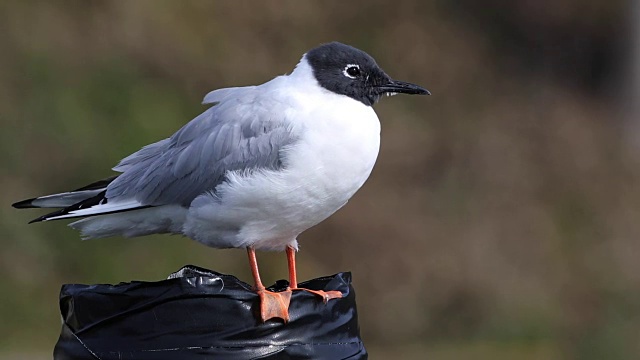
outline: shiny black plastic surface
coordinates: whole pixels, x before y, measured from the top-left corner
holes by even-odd
[[[331,300],[325,305],[320,298],[307,292],[297,291],[293,293],[289,310],[291,322],[285,323],[277,318],[261,324],[258,318],[258,297],[249,285],[232,276],[192,266],[185,266],[166,280],[155,282],[134,282],[115,285],[64,285],[61,290],[60,305],[63,321],[62,331],[53,353],[56,360],[79,359],[172,359],[367,359],[367,353],[360,338],[354,293],[350,273],[341,273],[300,283],[301,287],[318,290],[337,290],[342,292],[344,298]],[[269,289],[275,291],[284,290],[289,283],[281,280]]]

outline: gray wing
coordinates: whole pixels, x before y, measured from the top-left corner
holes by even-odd
[[[106,199],[117,198],[133,198],[143,205],[179,204],[187,206],[199,195],[208,191],[214,192],[216,186],[223,182],[228,171],[260,169],[277,169],[282,167],[281,152],[282,148],[295,142],[296,138],[292,133],[290,124],[285,117],[287,106],[273,98],[260,98],[252,86],[247,88],[221,89],[209,94],[206,99],[218,104],[198,116],[169,138],[147,146],[122,160],[113,170],[124,172],[107,187]],[[216,97],[216,92],[224,96]]]

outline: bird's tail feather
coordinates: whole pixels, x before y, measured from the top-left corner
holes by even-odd
[[[111,237],[116,236],[131,237],[135,237],[153,234],[166,233],[180,234],[188,209],[178,205],[164,205],[166,206],[151,207],[139,209],[125,213],[111,213],[98,216],[84,218],[69,224],[69,226],[81,232],[81,235],[84,240]]]

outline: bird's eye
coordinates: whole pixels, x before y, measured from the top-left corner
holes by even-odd
[[[358,65],[353,64],[349,64],[344,68],[343,73],[346,76],[352,79],[354,79],[360,75],[360,69]]]

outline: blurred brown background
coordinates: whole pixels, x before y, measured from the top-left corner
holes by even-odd
[[[311,2],[193,1],[0,1],[0,180],[2,250],[0,254],[0,359],[49,359],[60,328],[57,296],[62,283],[114,283],[130,280],[159,280],[182,265],[192,263],[251,280],[244,250],[213,250],[175,235],[82,242],[63,222],[26,225],[41,212],[13,210],[9,204],[23,198],[67,190],[110,175],[111,165],[146,144],[168,136],[204,109],[199,103],[206,92],[216,88],[261,83],[291,70],[305,51],[323,42],[338,40],[365,50],[393,77],[425,85],[434,95],[385,99],[375,107],[383,124],[381,156],[369,181],[344,209],[325,222],[301,236],[300,279],[348,270],[353,271],[364,341],[373,359],[640,359],[640,107],[640,7],[637,2],[560,0],[514,1],[344,1]],[[286,276],[285,254],[259,254],[267,283]]]

